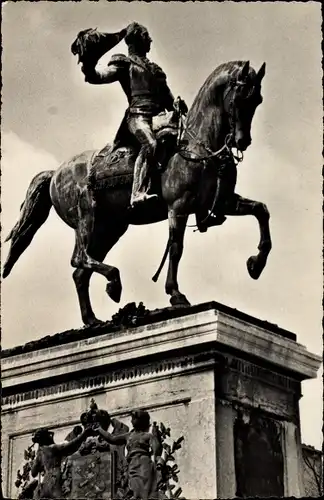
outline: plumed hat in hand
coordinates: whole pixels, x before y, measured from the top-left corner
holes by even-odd
[[[125,36],[127,33],[127,29],[124,29],[119,32],[110,34],[111,33],[102,33],[94,29],[90,28],[79,32],[71,47],[72,55],[78,55],[78,62],[87,65],[95,65],[100,58],[107,52],[117,45]]]

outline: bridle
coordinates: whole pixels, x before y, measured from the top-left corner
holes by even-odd
[[[180,146],[180,149],[177,151],[180,156],[186,160],[196,163],[203,163],[203,171],[207,166],[208,162],[213,159],[220,160],[215,162],[216,167],[222,164],[232,162],[237,166],[243,159],[243,151],[236,147],[236,154],[233,153],[232,149],[232,144],[235,131],[235,101],[237,97],[237,93],[246,85],[246,81],[240,81],[233,77],[231,77],[228,88],[224,96],[224,103],[231,91],[231,94],[228,108],[229,132],[225,137],[224,144],[219,150],[214,151],[196,137],[187,126],[181,114],[179,116],[178,146]],[[194,153],[186,148],[181,148],[181,140],[184,131],[193,141],[195,145],[199,146],[205,150],[207,155],[201,156]],[[215,191],[214,200],[208,214],[202,222],[202,223],[206,223],[211,216],[216,205],[217,193]],[[255,87],[251,87],[247,95],[241,98],[246,99],[251,96]],[[187,227],[197,227],[196,225]]]
[[[179,116],[179,125],[178,140],[177,142],[180,147],[178,154],[188,161],[197,162],[203,162],[205,167],[207,161],[213,159],[224,159],[224,156],[238,164],[243,160],[243,151],[236,147],[236,154],[233,153],[232,146],[235,130],[235,102],[238,90],[245,86],[247,82],[238,80],[234,77],[231,77],[228,88],[224,96],[224,103],[231,91],[231,96],[228,109],[229,132],[225,138],[224,145],[219,150],[214,151],[195,136],[185,123],[182,115]],[[192,139],[195,145],[199,146],[205,150],[207,154],[203,156],[197,155],[186,148],[181,148],[181,140],[184,131]],[[254,90],[253,86],[244,99],[250,97]]]
[[[184,121],[182,116],[180,116],[180,126],[181,130],[179,134],[180,138],[185,131],[189,137],[193,140],[195,144],[203,148],[207,153],[207,155],[203,156],[200,155],[192,156],[194,153],[185,148],[178,149],[178,152],[183,158],[189,161],[196,162],[205,162],[209,160],[217,157],[221,155],[224,151],[231,152],[230,145],[229,146],[231,138],[229,133],[226,137],[224,144],[219,150],[213,151],[206,145],[201,141],[197,139],[186,125]],[[178,145],[180,145],[180,141],[178,141]],[[189,155],[186,154],[189,153]]]

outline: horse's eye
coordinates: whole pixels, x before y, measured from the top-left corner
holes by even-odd
[[[244,97],[246,98],[249,98],[253,96],[254,92],[254,87],[248,87],[245,89],[245,93]]]
[[[243,85],[242,87],[238,89],[237,95],[237,99],[238,101],[247,99],[252,93],[252,89],[246,85]]]

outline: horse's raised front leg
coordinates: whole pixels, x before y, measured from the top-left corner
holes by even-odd
[[[258,279],[262,272],[266,264],[268,256],[271,250],[272,245],[271,240],[269,222],[270,215],[266,205],[260,202],[244,198],[239,195],[235,194],[233,198],[226,204],[226,215],[234,215],[236,216],[251,215],[255,216],[259,223],[260,235],[260,241],[258,247],[259,252],[257,255],[249,257],[247,261],[247,268],[250,276],[254,279]]]
[[[178,268],[181,257],[182,256],[184,236],[188,215],[184,215],[173,208],[169,210],[168,218],[169,222],[169,264],[165,288],[167,294],[171,296],[170,302],[172,306],[181,305],[190,305],[186,297],[179,290],[177,279]]]

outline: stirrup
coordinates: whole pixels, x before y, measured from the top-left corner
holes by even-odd
[[[221,214],[221,213],[216,215],[210,214],[209,215],[205,222],[202,222],[198,223],[197,221],[197,228],[201,233],[205,233],[209,227],[218,226],[222,225],[227,219],[224,214]]]

